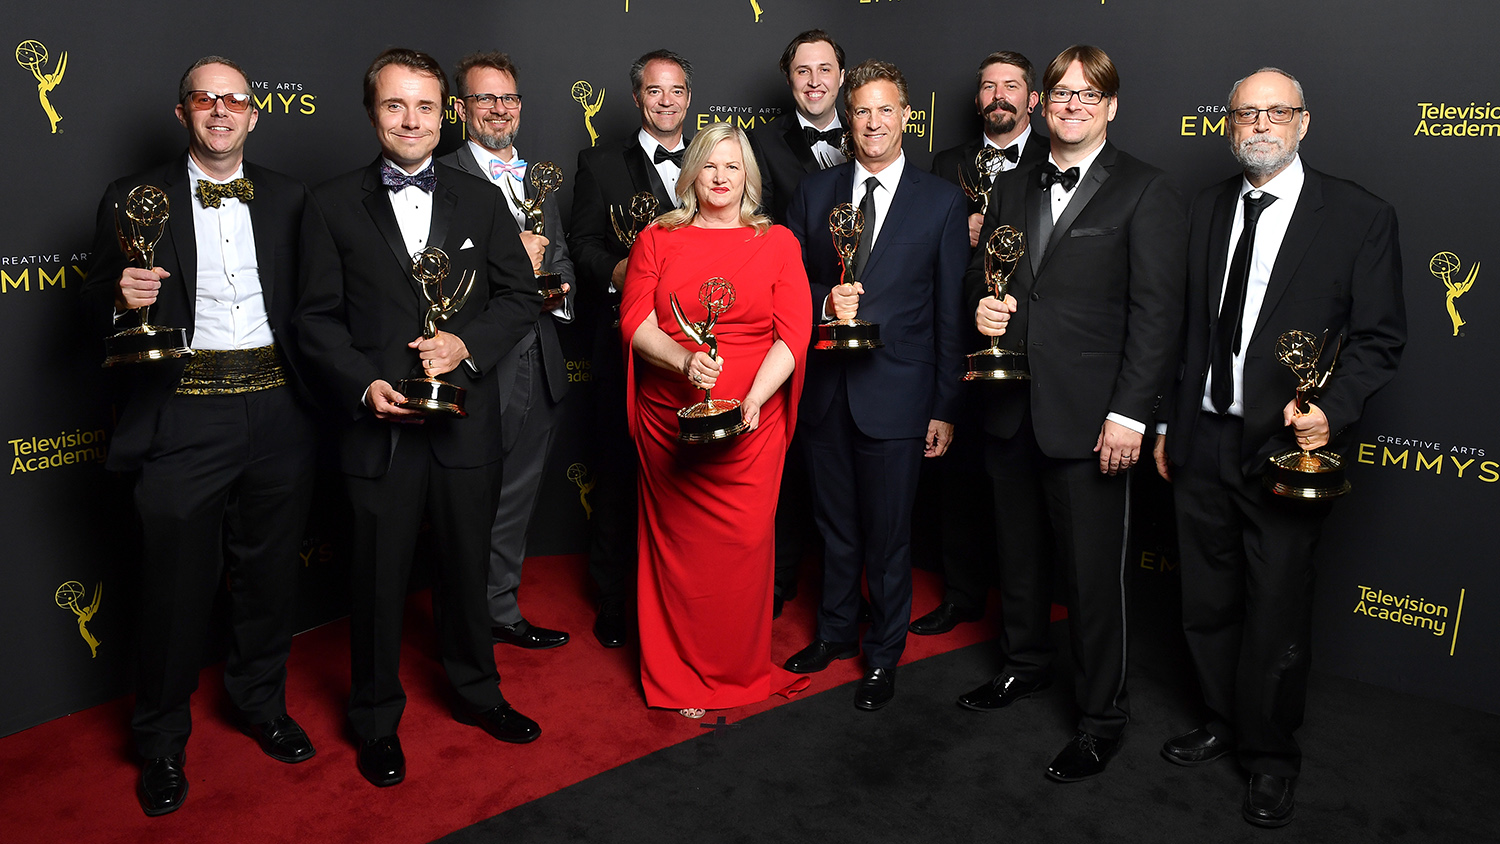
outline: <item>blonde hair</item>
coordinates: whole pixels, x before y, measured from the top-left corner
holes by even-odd
[[[738,142],[745,176],[740,208],[739,221],[741,225],[754,227],[758,236],[769,229],[772,220],[758,212],[761,198],[762,177],[747,135],[743,130],[729,122],[714,122],[696,135],[685,152],[683,166],[674,191],[680,203],[680,207],[659,217],[656,222],[662,229],[671,230],[689,225],[698,213],[698,201],[694,187],[697,178],[714,148],[721,142],[732,138]]]

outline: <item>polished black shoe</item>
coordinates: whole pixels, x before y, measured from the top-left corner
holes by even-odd
[[[1033,679],[1023,679],[1011,675],[1001,674],[975,689],[960,696],[957,700],[958,705],[970,709],[980,711],[991,711],[1004,708],[1019,700],[1047,689],[1051,683],[1051,678],[1046,676]]]
[[[1232,752],[1234,748],[1231,742],[1218,738],[1205,728],[1197,728],[1188,733],[1171,739],[1164,743],[1161,750],[1163,757],[1175,764],[1190,767],[1198,766],[1210,763]]]
[[[1076,782],[1092,778],[1103,772],[1119,745],[1119,739],[1108,739],[1080,731],[1074,737],[1053,760],[1045,772],[1047,777],[1058,782]]]
[[[297,763],[312,758],[316,751],[305,732],[289,715],[283,714],[263,723],[246,725],[245,731],[257,740],[264,753],[272,758],[285,763]]]
[[[785,601],[783,597],[779,595],[775,595],[773,598],[773,603],[772,620],[778,619],[782,614]]]
[[[360,773],[372,784],[379,787],[386,787],[396,785],[404,780],[406,765],[399,738],[395,734],[385,737],[363,741],[358,748],[357,763]]]
[[[1294,793],[1295,779],[1256,773],[1251,775],[1242,809],[1243,818],[1250,823],[1261,827],[1274,828],[1285,826],[1292,820],[1295,810]]]
[[[960,623],[977,621],[983,618],[983,611],[969,608],[962,608],[950,602],[943,602],[935,609],[910,623],[909,632],[920,635],[937,635],[950,632]]]
[[[482,712],[464,715],[456,712],[456,717],[460,722],[481,727],[494,738],[511,743],[528,743],[538,738],[541,733],[539,725],[534,721],[518,712],[507,703],[502,702],[499,706]]]
[[[189,788],[184,769],[185,754],[180,752],[171,756],[151,758],[144,762],[137,787],[137,797],[146,816],[160,816],[177,810],[185,800]]]
[[[570,639],[569,633],[535,626],[523,619],[515,624],[492,627],[492,635],[495,642],[512,645],[526,649],[550,649],[566,644]]]
[[[857,643],[839,643],[816,639],[812,643],[789,658],[784,664],[785,670],[795,673],[803,674],[819,672],[827,668],[832,661],[852,658],[859,654],[859,647]]]
[[[893,699],[895,691],[894,674],[893,669],[873,668],[868,670],[856,686],[854,704],[857,708],[868,711],[874,711],[883,707]]]
[[[627,635],[627,627],[623,603],[615,600],[601,603],[592,632],[601,645],[606,648],[619,648],[625,646]]]

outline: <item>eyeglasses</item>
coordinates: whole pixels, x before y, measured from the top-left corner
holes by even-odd
[[[522,97],[518,94],[505,94],[499,95],[484,93],[467,95],[463,98],[473,100],[477,105],[487,108],[493,108],[499,103],[509,110],[521,107]]]
[[[1292,121],[1298,112],[1307,111],[1302,107],[1274,106],[1267,108],[1237,108],[1230,111],[1232,122],[1238,125],[1252,125],[1258,122],[1260,113],[1264,113],[1271,124],[1286,124]]]
[[[227,111],[239,113],[246,111],[251,102],[251,95],[243,93],[234,93],[216,94],[203,90],[194,90],[187,93],[185,100],[194,110],[205,111],[215,108],[216,104],[221,101]]]
[[[1066,104],[1076,95],[1081,104],[1088,105],[1097,105],[1112,94],[1090,89],[1079,90],[1075,91],[1061,88],[1053,88],[1047,91],[1047,101],[1056,104]]]

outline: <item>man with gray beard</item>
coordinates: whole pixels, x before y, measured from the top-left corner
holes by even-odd
[[[1251,824],[1279,828],[1292,820],[1301,753],[1293,734],[1302,723],[1309,666],[1314,549],[1332,501],[1277,498],[1262,485],[1269,455],[1289,448],[1342,450],[1368,399],[1395,374],[1406,333],[1396,215],[1390,206],[1358,186],[1304,166],[1297,151],[1311,121],[1301,85],[1284,70],[1265,68],[1235,83],[1229,98],[1229,141],[1243,172],[1199,194],[1192,211],[1183,358],[1175,391],[1162,402],[1154,457],[1159,474],[1174,484],[1180,552],[1184,631],[1206,704],[1199,728],[1165,742],[1161,753],[1172,763],[1197,767],[1234,752],[1249,778],[1241,814]],[[1274,354],[1279,335],[1292,329],[1327,336],[1325,371],[1339,337],[1343,344],[1330,379],[1304,414],[1293,399],[1298,379]]]

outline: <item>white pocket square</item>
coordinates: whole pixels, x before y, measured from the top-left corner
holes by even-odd
[[[474,244],[472,240],[467,237],[460,248],[460,252],[462,250],[473,248]]]

